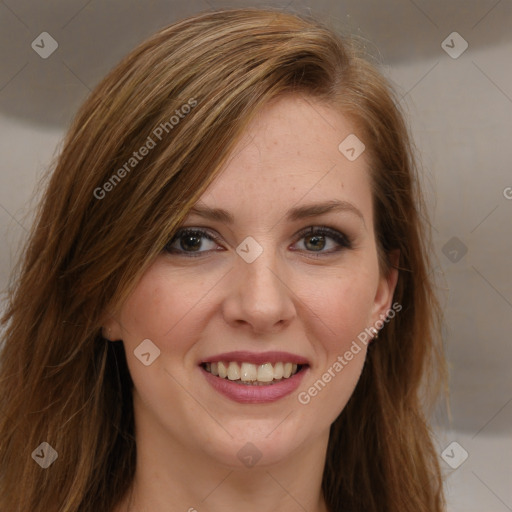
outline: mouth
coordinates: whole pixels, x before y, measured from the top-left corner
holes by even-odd
[[[309,361],[303,357],[286,352],[269,352],[259,353],[243,351],[237,351],[217,355],[204,360],[198,365],[207,382],[213,389],[229,399],[240,403],[251,404],[275,402],[289,395],[295,391],[310,368]]]
[[[304,370],[307,365],[280,361],[273,364],[269,362],[262,364],[256,364],[248,362],[228,361],[219,361],[202,363],[201,366],[204,370],[214,376],[240,384],[252,386],[262,386],[275,384],[292,377],[298,373]]]

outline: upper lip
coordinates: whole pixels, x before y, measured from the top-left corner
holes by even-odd
[[[309,364],[307,359],[299,355],[293,354],[288,352],[280,351],[254,352],[244,351],[235,351],[231,352],[227,352],[215,355],[202,360],[200,364],[206,363],[219,362],[219,361],[228,362],[232,361],[241,363],[246,362],[256,364],[261,364],[270,363],[274,364],[278,362],[289,362],[302,365],[306,365]]]

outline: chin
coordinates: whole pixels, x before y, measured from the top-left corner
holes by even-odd
[[[205,451],[215,460],[231,469],[251,468],[257,465],[262,468],[278,464],[284,461],[294,453],[301,445],[305,441],[295,429],[289,428],[283,428],[282,422],[283,418],[263,419],[258,426],[258,420],[245,420],[237,425],[232,424],[225,424],[225,428],[231,435],[219,427],[218,436],[210,437],[205,444]]]

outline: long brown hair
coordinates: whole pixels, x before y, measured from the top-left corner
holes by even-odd
[[[293,92],[316,98],[340,110],[356,124],[369,153],[377,243],[382,273],[390,270],[389,252],[400,249],[399,277],[393,300],[403,308],[383,329],[378,340],[370,346],[363,372],[352,398],[332,426],[322,488],[330,510],[361,512],[440,512],[444,507],[440,470],[423,409],[423,398],[445,374],[439,333],[441,313],[433,288],[428,250],[429,231],[408,130],[391,87],[351,40],[312,19],[275,10],[237,9],[199,14],[163,29],[132,51],[95,89],[82,106],[68,132],[37,213],[37,217],[14,279],[2,324],[5,330],[0,360],[0,509],[12,512],[62,512],[109,511],[120,501],[132,483],[136,462],[131,380],[122,343],[109,343],[101,336],[102,321],[125,299],[217,173],[253,116],[273,97]],[[34,463],[32,453],[46,441],[59,456],[47,470]]]

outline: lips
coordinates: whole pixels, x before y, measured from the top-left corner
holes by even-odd
[[[309,368],[308,360],[298,355],[285,352],[268,352],[258,353],[242,351],[216,354],[204,360],[199,365],[207,381],[215,390],[233,400],[242,403],[261,403],[275,401],[291,393],[298,385]]]

